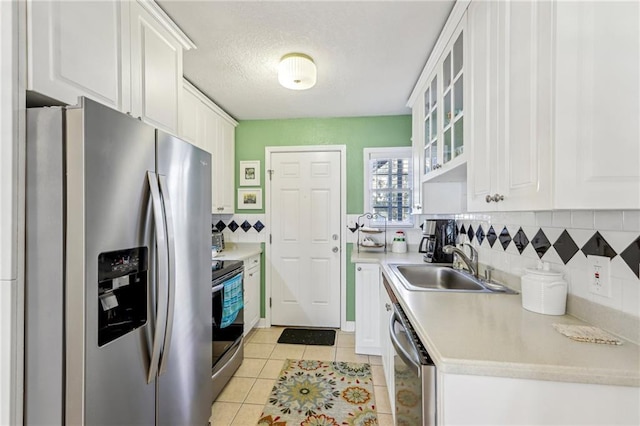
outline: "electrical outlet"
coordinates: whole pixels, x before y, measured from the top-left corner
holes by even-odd
[[[610,272],[611,266],[611,259],[608,257],[588,255],[587,257],[590,292],[605,297],[610,298],[612,297]]]

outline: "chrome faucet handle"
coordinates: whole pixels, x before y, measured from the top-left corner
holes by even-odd
[[[486,266],[484,273],[485,277],[485,281],[491,283],[492,279],[492,273],[494,270],[494,268],[490,266]]]
[[[469,243],[466,242],[462,244],[465,246],[468,246],[470,249],[471,255],[471,259],[473,262],[477,262],[478,258],[478,252],[476,248],[472,245]]]

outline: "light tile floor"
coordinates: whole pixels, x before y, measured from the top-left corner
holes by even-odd
[[[243,363],[212,406],[211,422],[212,426],[250,426],[256,424],[285,359],[307,359],[331,361],[366,362],[371,363],[379,426],[393,426],[393,420],[380,356],[359,355],[355,353],[354,334],[338,331],[334,346],[325,346],[278,344],[277,341],[284,327],[272,327],[267,329],[254,329],[245,340],[245,357]]]

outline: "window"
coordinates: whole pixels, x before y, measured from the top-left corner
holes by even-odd
[[[411,212],[413,188],[412,154],[411,147],[401,148],[373,148],[364,150],[365,190],[364,208],[366,212],[377,213],[387,218],[388,226],[412,226]]]

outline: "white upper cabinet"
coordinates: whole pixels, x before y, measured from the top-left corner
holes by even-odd
[[[186,80],[183,80],[183,106],[181,114],[181,124],[180,137],[212,154],[212,213],[219,214],[233,214],[235,197],[235,127],[238,123]]]
[[[552,200],[552,136],[551,131],[552,113],[552,4],[548,2],[478,2],[471,3],[468,10],[468,79],[470,83],[469,98],[468,131],[470,158],[468,165],[468,211],[525,210],[550,209]]]
[[[555,102],[555,186],[554,205],[560,209],[640,209],[640,5],[637,1],[625,2],[600,2],[557,2],[556,7],[556,42],[555,59],[556,63]]]
[[[214,173],[217,178],[213,183],[213,188],[214,192],[212,195],[213,208],[212,213],[234,213],[235,187],[235,126],[238,124],[221,116],[217,116],[217,122],[218,136],[214,151],[214,167],[216,171]]]
[[[179,39],[158,18],[158,8],[152,8],[150,3],[141,1],[129,1],[129,20],[130,73],[131,79],[130,90],[131,114],[144,120],[154,126],[176,135],[179,133],[179,112],[182,95],[182,57],[183,47]]]
[[[412,109],[412,147],[413,171],[413,204],[411,212],[413,214],[422,214],[422,193],[421,189],[422,185],[422,168],[424,152],[421,144],[423,127],[421,122],[421,118],[423,113],[421,104],[417,104],[415,108]]]
[[[466,69],[466,9],[470,0],[458,0],[454,6],[447,21],[417,82],[407,104],[412,110],[412,144],[414,159],[414,171],[415,203],[412,212],[420,214],[443,213],[456,213],[466,210],[466,149],[465,98],[467,90],[465,81]]]
[[[413,105],[413,120],[421,123],[420,139],[416,142],[421,150],[420,156],[421,163],[418,171],[423,181],[437,179],[465,163],[464,146],[464,49],[465,42],[464,29],[466,18],[463,16],[440,54],[440,58],[421,89],[421,94]],[[463,180],[460,176],[453,180]]]
[[[116,0],[92,2],[48,0],[30,0],[27,4],[27,37],[28,43],[27,90],[67,104],[76,104],[78,97],[85,96],[118,110],[135,116],[154,126],[173,134],[179,133],[179,114],[182,98],[182,52],[196,47],[154,2],[138,0]]]
[[[124,93],[122,74],[123,60],[129,64],[122,51],[123,46],[121,28],[121,7],[128,7],[126,3],[115,1],[90,2],[47,0],[40,0],[27,2],[27,38],[28,44],[27,89],[39,93],[68,104],[76,104],[78,96],[86,96],[118,110],[122,110]]]
[[[198,136],[199,128],[199,120],[198,116],[201,112],[200,111],[202,103],[195,92],[196,89],[185,81],[182,100],[182,107],[179,112],[180,114],[180,128],[179,137],[202,149],[209,150],[202,146]]]

